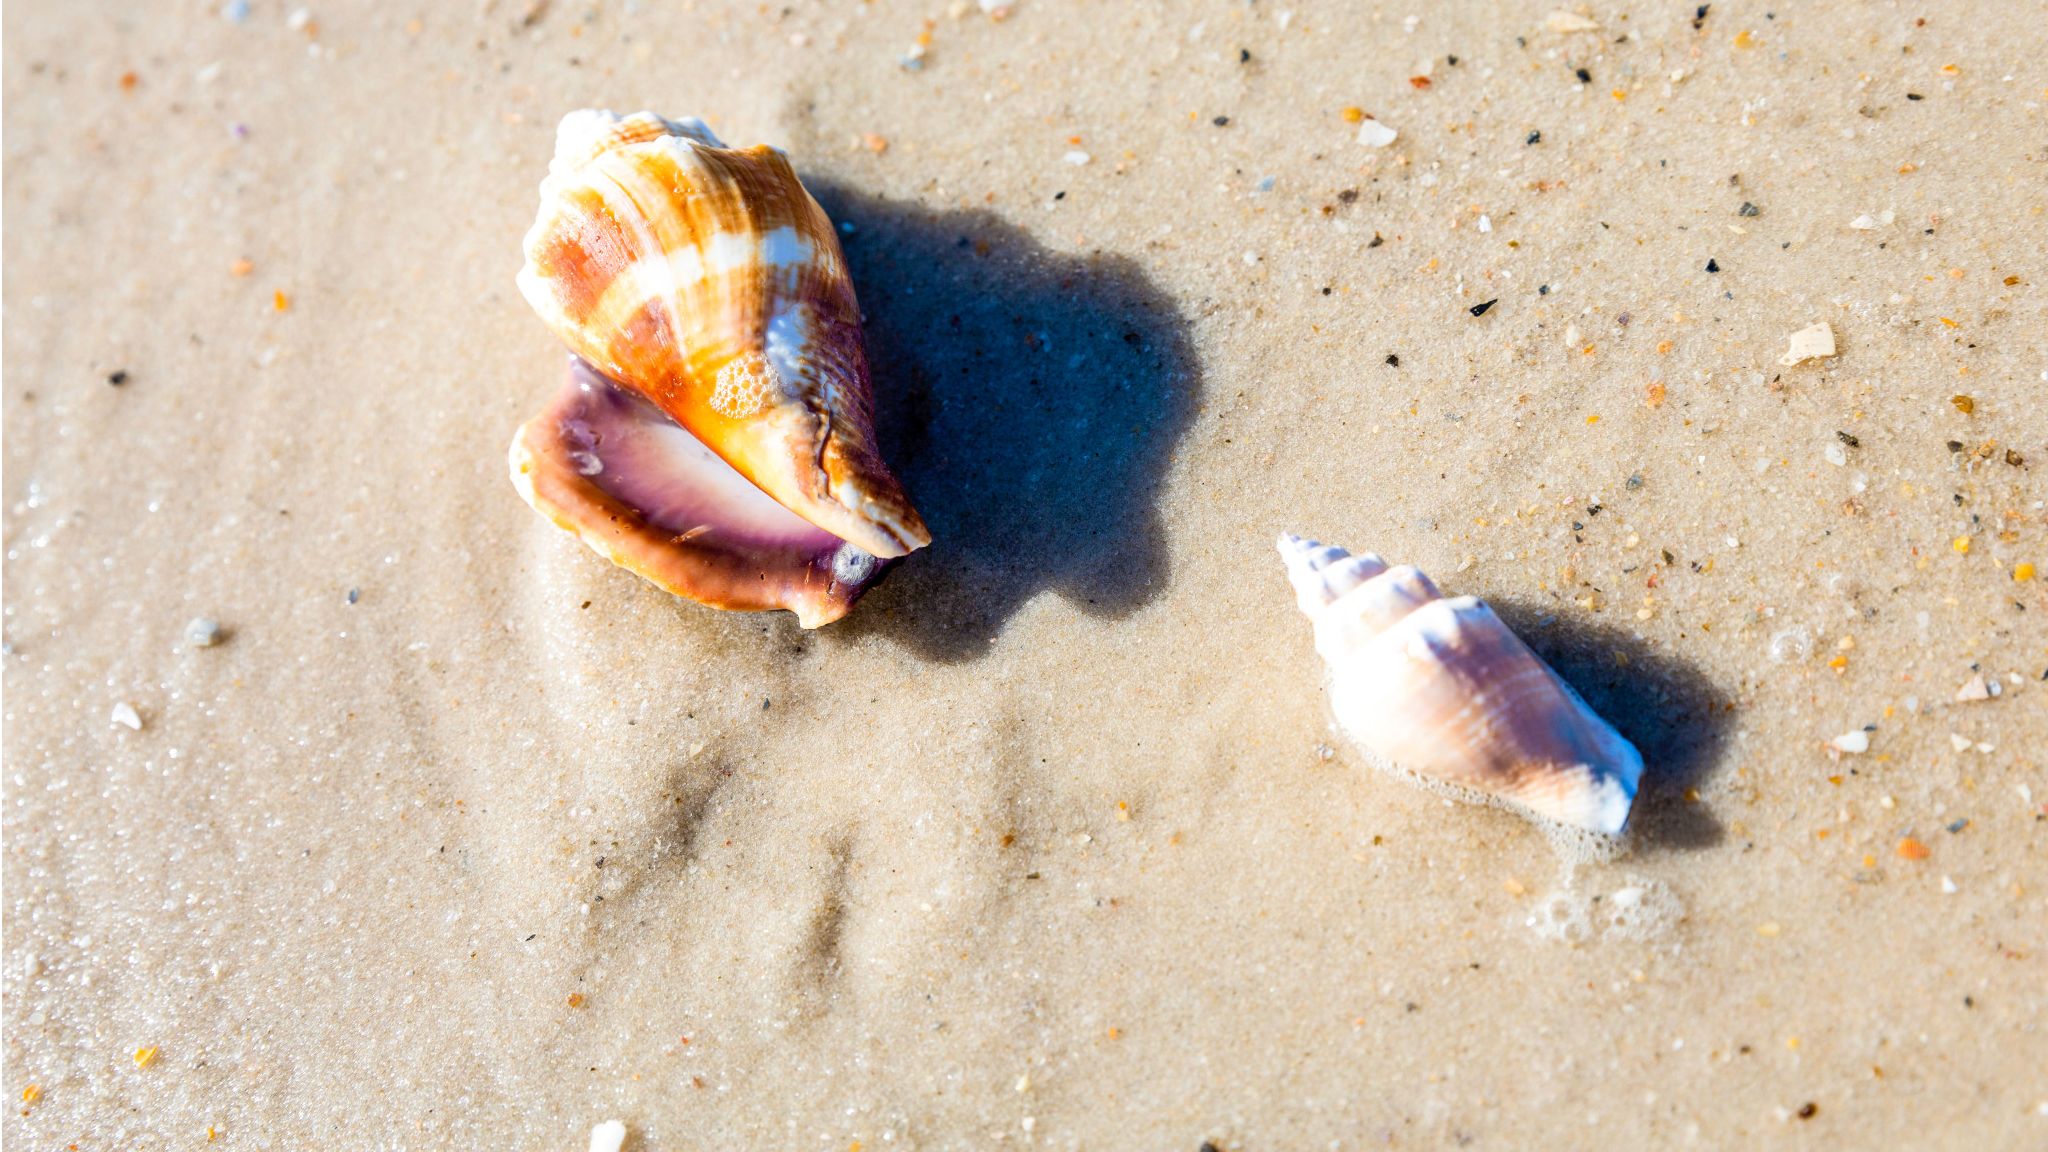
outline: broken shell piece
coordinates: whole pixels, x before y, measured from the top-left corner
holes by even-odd
[[[1870,744],[1868,732],[1858,729],[1836,736],[1830,742],[1830,747],[1839,752],[1851,754],[1862,754],[1868,751]]]
[[[1444,598],[1421,570],[1285,534],[1278,541],[1299,606],[1314,624],[1316,647],[1327,665],[1329,694],[1337,722],[1374,764],[1467,801],[1509,807],[1549,823],[1616,837],[1625,829],[1642,770],[1641,755],[1505,625],[1484,602],[1472,597]]]
[[[1792,333],[1788,338],[1788,351],[1777,361],[1783,366],[1790,367],[1807,360],[1832,357],[1837,354],[1835,339],[1830,326],[1825,322],[1819,322]]]
[[[137,731],[143,727],[141,717],[133,705],[125,701],[117,701],[111,711],[109,722]]]
[[[871,385],[857,302],[831,222],[800,184],[784,153],[766,146],[730,150],[700,121],[585,110],[564,117],[517,283],[523,295],[574,355],[568,384],[546,411],[520,429],[510,452],[515,485],[534,507],[615,561],[677,594],[728,609],[790,608],[808,628],[838,619],[886,562],[928,544],[931,536],[877,449],[871,416]]]
[[[1956,702],[1972,702],[1990,699],[1993,694],[1992,687],[1983,675],[1979,674],[1974,676],[1959,688],[1954,697]]]
[[[1398,137],[1398,131],[1374,119],[1368,118],[1361,123],[1357,137],[1358,143],[1373,148],[1383,148],[1393,143]]]
[[[1546,28],[1552,32],[1563,33],[1598,31],[1600,26],[1597,22],[1582,15],[1562,10],[1554,10],[1545,17]]]
[[[589,1152],[620,1152],[627,1134],[624,1122],[614,1119],[605,1121],[593,1126],[590,1137]]]

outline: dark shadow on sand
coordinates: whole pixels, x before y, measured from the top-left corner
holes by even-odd
[[[1729,697],[1696,669],[1618,628],[1561,616],[1546,605],[1490,602],[1499,616],[1641,752],[1646,766],[1631,817],[1630,840],[1642,850],[1689,850],[1713,846],[1723,838],[1722,825],[1703,802],[1685,800],[1686,790],[1699,787],[1720,758],[1732,716]]]
[[[948,211],[868,197],[814,177],[804,183],[837,224],[865,318],[881,446],[932,531],[934,544],[902,561],[832,632],[838,637],[886,634],[930,659],[951,662],[977,659],[1026,600],[1049,588],[1090,614],[1119,618],[1148,602],[1166,587],[1169,561],[1155,501],[1173,450],[1194,415],[1200,381],[1185,319],[1129,257],[1050,253],[1024,232],[985,211]]]

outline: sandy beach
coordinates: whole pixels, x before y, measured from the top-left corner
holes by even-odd
[[[690,1149],[2038,1148],[2048,1139],[2048,3],[1502,4],[789,2],[20,2],[4,10],[4,941],[0,985],[9,1148],[584,1148],[599,1121],[623,1121],[629,1152]],[[560,383],[563,351],[513,286],[560,117],[585,106],[703,117],[728,142],[780,146],[836,222],[865,314],[882,448],[934,535],[837,624],[707,610],[610,566],[524,505],[506,475],[506,443]],[[1648,768],[1622,855],[1574,867],[1514,814],[1453,804],[1372,769],[1332,725],[1321,665],[1273,544],[1286,530],[1420,565],[1448,592],[1482,596],[1643,752]],[[1792,332],[1826,322],[1837,354],[1782,365]]]

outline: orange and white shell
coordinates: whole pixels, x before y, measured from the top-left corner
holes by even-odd
[[[1643,767],[1639,752],[1594,711],[1483,602],[1472,597],[1445,598],[1420,570],[1285,534],[1277,542],[1300,607],[1313,623],[1317,650],[1328,666],[1331,707],[1341,729],[1374,763],[1468,800],[1511,807],[1550,823],[1616,837],[1625,829]]]
[[[729,608],[792,608],[807,627],[838,618],[884,563],[930,543],[929,532],[875,446],[869,373],[858,305],[832,224],[801,184],[783,152],[764,146],[729,149],[699,120],[585,110],[564,117],[517,281],[522,294],[573,355],[569,382],[551,407],[521,428],[510,453],[515,482],[531,504],[607,556],[678,594]]]

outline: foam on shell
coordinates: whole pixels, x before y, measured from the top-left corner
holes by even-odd
[[[1317,650],[1327,664],[1332,708],[1343,731],[1375,764],[1462,799],[1510,807],[1548,824],[1614,837],[1624,832],[1642,769],[1641,755],[1476,597],[1445,598],[1420,570],[1285,534],[1278,541],[1298,603],[1314,624]]]

